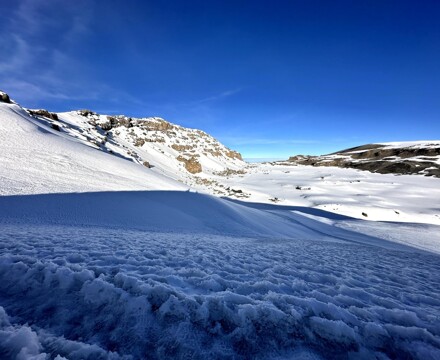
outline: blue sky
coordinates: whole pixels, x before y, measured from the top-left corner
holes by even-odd
[[[321,154],[368,142],[435,139],[440,139],[440,1],[435,0],[413,1],[319,1],[307,0],[238,1],[202,1],[19,0],[0,2],[0,87],[24,106],[46,108],[56,112],[88,107],[98,112],[145,116],[159,116],[181,125],[205,130],[227,145],[242,152],[245,157],[263,157],[282,158],[298,153]]]

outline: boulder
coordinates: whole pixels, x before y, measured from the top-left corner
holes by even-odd
[[[142,138],[136,138],[134,145],[137,147],[141,147],[145,144],[145,140]]]
[[[195,157],[186,158],[180,155],[177,158],[177,160],[183,162],[187,171],[193,174],[199,173],[202,172],[202,167]]]
[[[8,94],[4,93],[1,93],[0,96],[0,101],[7,103],[11,103],[10,99]]]

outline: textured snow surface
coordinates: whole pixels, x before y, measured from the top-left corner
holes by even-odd
[[[4,356],[19,353],[60,355],[71,359],[116,357],[130,354],[135,358],[251,358],[292,357],[295,349],[300,348],[318,358],[358,357],[439,359],[440,353],[439,257],[425,253],[411,253],[349,243],[292,239],[283,241],[209,235],[158,233],[90,227],[29,226],[3,225],[1,234],[0,279],[1,304],[14,321],[3,321],[0,333],[0,353]]]
[[[14,196],[0,197],[0,304],[3,308],[0,324],[0,357],[8,358],[38,356],[43,359],[59,356],[71,359],[128,358],[219,358],[234,359],[307,358],[406,358],[435,359],[440,356],[440,256],[333,226],[335,222],[349,222],[342,217],[321,211],[318,215],[267,208],[253,208],[209,196],[186,192],[122,193]]]

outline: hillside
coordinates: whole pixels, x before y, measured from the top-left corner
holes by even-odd
[[[440,177],[440,141],[437,140],[433,141],[398,142],[371,144],[364,145],[336,152],[331,154],[319,156],[309,156],[297,155],[289,158],[288,162],[295,164],[318,166],[333,166],[345,168],[351,168],[384,174],[413,174]]]
[[[60,192],[77,192],[111,190],[152,190],[156,189],[183,190],[189,188],[176,180],[117,156],[113,156],[102,151],[97,151],[97,147],[86,146],[84,140],[72,136],[66,132],[61,132],[49,126],[44,125],[40,120],[30,116],[24,109],[15,103],[0,102],[0,176],[1,182],[0,195],[30,194]]]
[[[98,114],[90,110],[81,110],[62,113],[51,113],[42,109],[26,111],[42,124],[54,128],[63,133],[80,140],[85,144],[102,151],[154,169],[168,176],[187,182],[195,179],[190,175],[199,174],[203,175],[227,169],[240,169],[245,165],[239,153],[229,149],[208,134],[200,130],[187,128],[168,122],[161,118],[156,117],[134,118],[122,115],[116,116]]]
[[[172,190],[184,189],[195,187],[212,193],[217,184],[212,185],[208,178],[217,173],[241,171],[246,165],[238,152],[229,149],[212,137],[201,130],[184,128],[156,117],[139,119],[122,116],[100,115],[88,110],[82,110],[63,113],[52,113],[46,110],[25,109],[1,92],[4,101],[0,101],[0,144],[2,152],[0,175],[3,174],[2,182],[7,185],[0,188],[0,193],[40,193],[121,189],[130,190],[149,190],[153,189]],[[227,191],[217,186],[217,192],[227,195]]]

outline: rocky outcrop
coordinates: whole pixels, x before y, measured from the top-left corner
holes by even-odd
[[[229,151],[225,154],[225,155],[230,158],[235,159],[243,160],[241,155],[240,153],[236,151],[231,150]]]
[[[319,156],[307,156],[299,155],[293,156],[288,159],[289,163],[314,166],[334,166],[344,168],[351,168],[384,174],[392,173],[395,174],[417,174],[429,176],[440,177],[440,142],[428,143],[424,144],[399,145],[381,144],[369,144],[340,151],[335,153]]]
[[[83,110],[78,110],[78,113],[81,115],[85,117],[89,117],[91,115],[96,115],[98,114],[88,109],[81,109]]]
[[[192,174],[201,173],[202,171],[202,167],[201,165],[195,157],[186,158],[181,155],[179,155],[176,159],[181,162],[183,162],[186,170]]]
[[[44,109],[33,110],[27,109],[28,113],[33,116],[41,116],[54,120],[58,120],[58,116],[56,113],[52,113]]]
[[[162,119],[155,119],[155,121],[149,121],[147,120],[142,122],[141,126],[146,129],[152,131],[150,130],[159,131],[168,131],[172,129],[173,129],[173,125],[170,123]]]
[[[136,138],[136,139],[134,143],[135,146],[137,147],[141,147],[145,144],[145,140],[141,138]]]
[[[193,149],[195,147],[191,145],[184,145],[172,144],[171,147],[173,149],[180,152],[184,151],[188,151]]]

